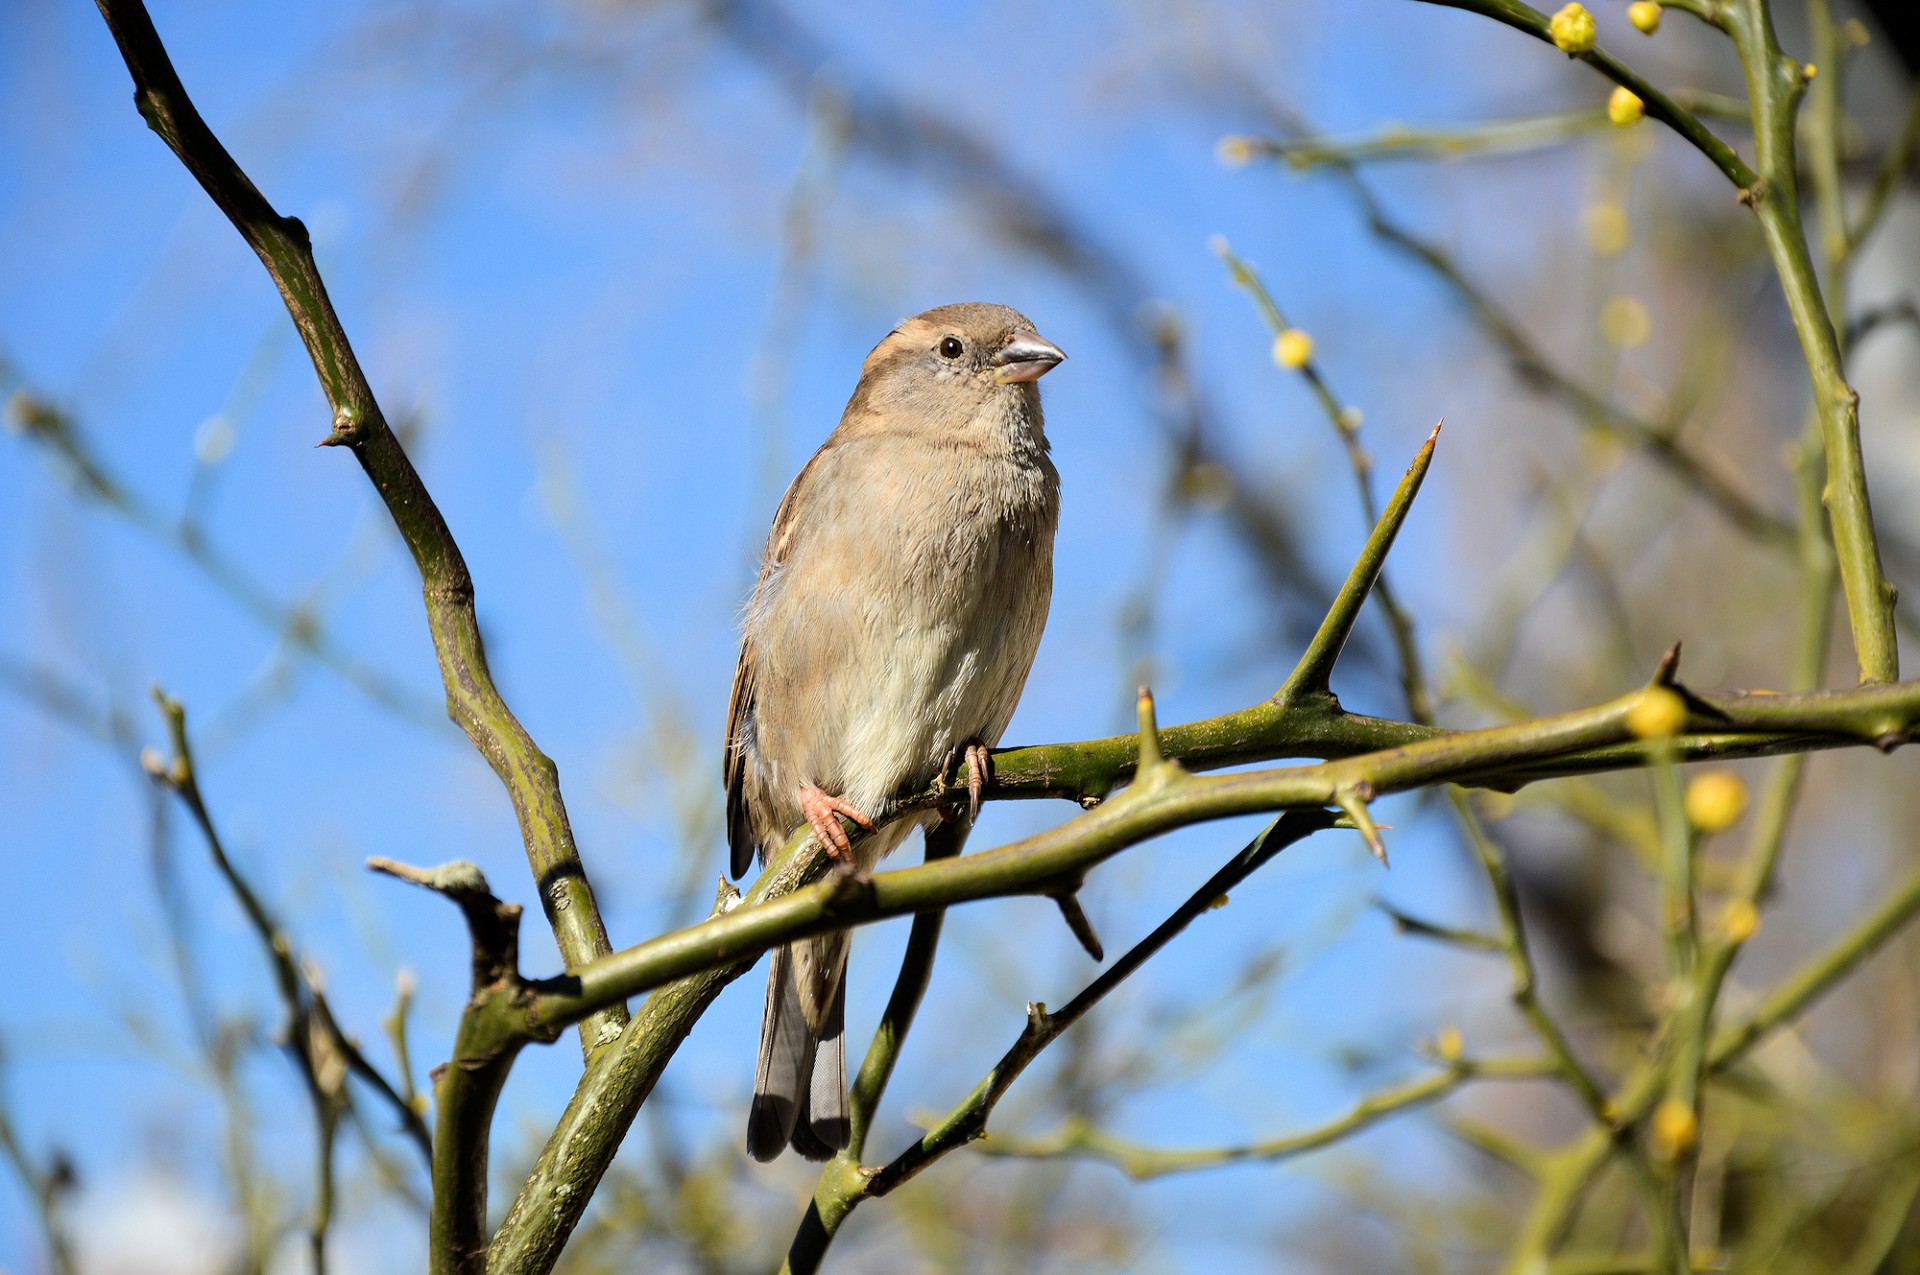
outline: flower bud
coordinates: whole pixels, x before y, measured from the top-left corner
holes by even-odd
[[[1555,13],[1549,21],[1549,33],[1555,45],[1570,56],[1589,52],[1596,44],[1596,23],[1591,13],[1581,3],[1569,3]]]
[[[1589,245],[1596,254],[1604,256],[1614,255],[1624,250],[1630,238],[1630,224],[1627,214],[1620,204],[1608,200],[1591,205],[1586,211],[1585,224]]]
[[[1748,804],[1748,788],[1738,775],[1729,771],[1710,771],[1692,780],[1685,789],[1684,808],[1688,821],[1703,833],[1717,833],[1730,827],[1742,817]]]
[[[1275,362],[1284,369],[1299,370],[1310,362],[1314,354],[1315,346],[1312,337],[1302,329],[1288,328],[1280,333],[1274,341],[1272,354]]]
[[[1615,125],[1624,127],[1637,123],[1644,115],[1644,104],[1638,96],[1624,86],[1619,86],[1612,91],[1607,104],[1608,117]]]
[[[1643,692],[1626,714],[1626,724],[1630,732],[1638,738],[1651,739],[1672,737],[1684,729],[1687,719],[1686,705],[1678,694],[1664,687],[1653,687]]]
[[[1631,24],[1642,33],[1650,36],[1656,33],[1660,26],[1663,14],[1662,6],[1652,0],[1635,0],[1628,8],[1627,15]]]
[[[1751,902],[1741,899],[1728,904],[1720,919],[1720,929],[1726,941],[1731,944],[1744,943],[1756,933],[1760,925],[1760,915],[1757,909]]]
[[[1650,1124],[1650,1136],[1653,1150],[1659,1159],[1670,1162],[1679,1158],[1692,1150],[1698,1139],[1698,1120],[1691,1106],[1677,1099],[1670,1098],[1663,1101],[1653,1113]]]
[[[1599,316],[1599,325],[1602,336],[1611,344],[1624,348],[1636,348],[1646,343],[1651,334],[1651,320],[1644,305],[1632,296],[1620,295],[1611,298],[1603,304]]]
[[[1220,139],[1215,148],[1216,159],[1224,166],[1232,168],[1242,167],[1249,163],[1253,156],[1253,149],[1249,140],[1241,136],[1228,136]]]

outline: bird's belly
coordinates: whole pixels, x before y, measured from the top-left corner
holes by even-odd
[[[1028,544],[999,545],[952,570],[930,572],[892,595],[901,603],[891,615],[879,617],[880,657],[842,675],[828,715],[836,720],[818,741],[826,754],[815,761],[840,793],[864,809],[875,809],[905,789],[921,788],[939,773],[952,749],[973,740],[996,744],[1017,704],[1044,625],[1051,584],[1046,560]]]

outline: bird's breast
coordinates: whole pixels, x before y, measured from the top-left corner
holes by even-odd
[[[748,617],[764,668],[756,723],[759,752],[789,783],[811,782],[863,805],[877,805],[903,788],[921,786],[937,773],[949,749],[975,738],[996,743],[1016,705],[1044,627],[1051,591],[1051,556],[1057,512],[1057,478],[1042,456],[1038,465],[966,454],[933,456],[921,452],[872,466],[833,520],[808,526]]]

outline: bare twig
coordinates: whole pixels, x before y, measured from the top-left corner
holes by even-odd
[[[512,802],[543,905],[566,963],[577,965],[611,950],[573,838],[553,762],[541,752],[500,695],[489,674],[474,607],[472,580],[451,532],[382,412],[330,301],[303,224],[274,210],[202,119],[180,81],[141,0],[97,0],[132,77],[137,108],[252,247],[275,282],[310,356],[334,415],[325,444],[350,448],[385,502],[421,573],[426,611],[451,715],[498,774]],[[583,1050],[609,1043],[626,1020],[624,1006],[610,1006],[581,1028]]]

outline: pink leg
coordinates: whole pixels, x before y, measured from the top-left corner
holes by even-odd
[[[810,784],[803,784],[798,791],[800,805],[816,839],[834,860],[850,860],[852,856],[852,841],[837,817],[843,815],[865,830],[873,831],[875,826],[868,816],[849,803]]]

